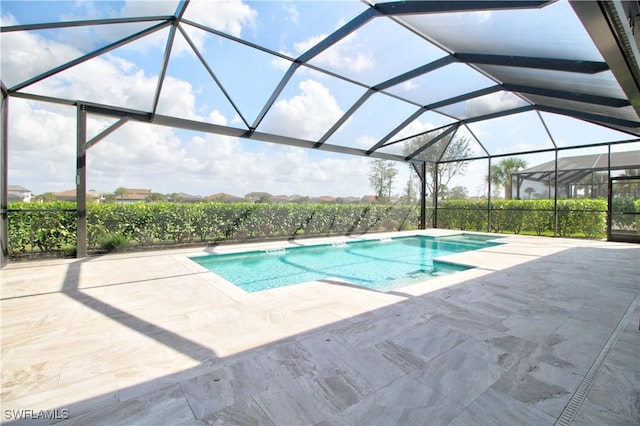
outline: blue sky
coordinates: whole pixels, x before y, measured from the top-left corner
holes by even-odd
[[[146,188],[162,193],[181,192],[203,195],[225,192],[240,196],[253,190],[280,194],[360,196],[374,192],[368,182],[369,159],[134,123],[129,123],[88,150],[88,187],[109,192],[120,186]],[[203,56],[234,103],[234,107],[198,59],[181,32],[177,31],[157,113],[244,129],[253,124],[263,106],[291,64],[289,60],[247,46],[188,25],[182,25],[191,42]],[[184,17],[251,43],[258,43],[286,57],[296,58],[367,7],[358,1],[272,1],[192,1]],[[23,91],[48,96],[58,96],[144,110],[151,109],[168,33],[166,28],[27,87]],[[10,154],[9,183],[27,187],[36,193],[67,190],[75,186],[75,108],[10,99]],[[310,64],[371,86],[443,56],[445,52],[386,19],[375,19],[313,59]],[[321,137],[367,89],[301,65],[258,127],[260,131],[313,140]],[[148,22],[2,34],[1,79],[8,87],[155,24]],[[2,1],[2,26],[53,21],[173,14],[178,2],[130,1]],[[378,92],[326,142],[367,149],[417,110],[416,106]],[[468,127],[496,155],[515,148],[523,151],[552,146],[536,112],[529,112]],[[493,84],[490,80],[455,63],[432,74],[424,75],[389,89],[390,94],[408,97],[421,105]],[[556,144],[571,147],[587,138],[593,142],[630,138],[623,134],[543,113],[557,131]],[[523,101],[507,93],[499,93],[448,108],[446,112],[463,116],[477,108],[488,110],[517,106]],[[431,111],[419,117],[396,139],[438,127],[451,121],[445,116]],[[486,171],[486,162],[477,163],[455,181],[477,196]],[[511,21],[507,12],[463,14],[459,18],[502,26]],[[545,10],[543,19],[557,19],[570,26],[566,16],[570,8],[562,2]],[[88,125],[89,138],[109,126],[114,120],[91,115]],[[408,177],[408,166],[399,163],[394,193],[401,193]],[[401,155],[403,143],[381,150]],[[434,77],[449,76],[434,87]],[[446,39],[447,27],[438,29]],[[482,149],[474,142],[475,153]]]

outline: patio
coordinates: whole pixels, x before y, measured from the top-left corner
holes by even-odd
[[[640,421],[640,306],[640,246],[631,244],[506,235],[504,245],[453,256],[452,260],[478,267],[385,294],[328,280],[247,294],[186,258],[193,254],[238,250],[238,245],[8,264],[1,272],[2,423],[13,424],[275,424],[279,425],[322,424],[636,424]],[[251,248],[270,248],[283,243],[261,243]],[[452,233],[444,230],[426,230],[428,236]],[[287,244],[309,244],[309,240]]]

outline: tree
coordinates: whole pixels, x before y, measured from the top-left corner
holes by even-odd
[[[532,197],[532,194],[536,193],[536,190],[532,187],[528,187],[524,189],[524,191],[528,196],[529,201]]]
[[[266,194],[261,194],[263,195],[260,195],[258,201],[257,199],[256,203],[271,203],[272,201],[272,197]]]
[[[502,160],[497,164],[492,164],[490,170],[490,177],[486,180],[490,180],[491,184],[495,185],[495,186],[504,188],[505,199],[512,199],[512,175],[520,170],[525,168],[527,164],[525,160],[515,157],[510,157]],[[521,185],[522,181],[517,184]]]
[[[417,199],[417,193],[415,187],[413,178],[413,174],[410,174],[406,184],[403,199],[404,197],[404,203],[406,204],[410,204],[415,200]]]
[[[369,177],[369,183],[374,188],[378,201],[388,201],[391,196],[391,191],[394,177],[397,175],[398,171],[393,162],[381,159],[377,159],[372,162]]]
[[[457,175],[463,175],[468,165],[468,160],[463,160],[469,157],[471,150],[469,144],[469,140],[466,136],[450,138],[445,136],[417,155],[415,158],[426,161],[426,191],[430,194],[434,194],[435,190],[436,178],[438,183],[438,196],[441,198],[444,194],[448,184],[453,177]],[[443,131],[436,131],[415,137],[406,143],[403,150],[404,155],[410,155],[435,139],[443,133]],[[450,160],[461,160],[459,161],[441,163],[436,166],[437,161],[447,161]],[[415,173],[415,169],[411,166],[412,173]]]
[[[166,201],[166,197],[164,194],[158,193],[151,193],[145,197],[145,201],[148,202],[162,202]]]
[[[117,187],[113,194],[116,198],[122,200],[127,195],[127,191],[126,188],[122,187]]]
[[[167,201],[175,203],[179,203],[184,201],[184,196],[179,193],[169,193],[171,194],[167,194]]]
[[[456,186],[446,192],[446,199],[458,200],[461,199],[467,199],[468,197],[468,191],[466,187],[462,186]]]
[[[51,202],[56,200],[55,194],[51,192],[45,192],[39,197],[38,198],[45,202]]]

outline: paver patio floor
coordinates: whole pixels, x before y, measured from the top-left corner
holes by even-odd
[[[451,260],[478,267],[384,294],[330,279],[248,294],[187,259],[194,254],[237,251],[238,245],[8,264],[1,273],[2,422],[9,424],[257,424],[261,425],[520,424],[640,424],[640,245],[522,236],[505,236],[503,245],[451,256]],[[251,248],[270,248],[284,243],[260,243]],[[436,236],[448,231],[428,230],[423,233]],[[311,244],[310,239],[286,244]]]

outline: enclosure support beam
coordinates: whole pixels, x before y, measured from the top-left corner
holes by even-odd
[[[607,241],[611,241],[612,224],[613,204],[613,193],[612,195],[613,186],[611,172],[611,163],[612,157],[611,147],[609,144],[607,154],[608,158],[607,165],[607,198],[608,202],[607,204],[607,208],[606,229]]]
[[[558,226],[559,222],[558,207],[558,152],[557,148],[554,152],[555,154],[554,177],[554,236],[558,236]]]
[[[8,94],[2,84],[2,97],[0,107],[0,199],[0,267],[4,267],[8,262],[8,134],[7,130],[8,124]]]
[[[433,227],[438,229],[438,196],[439,190],[438,169],[438,163],[434,164],[435,169],[434,176],[433,174],[434,183],[433,188],[434,186],[433,201],[434,210],[433,219]],[[425,181],[426,179],[426,173],[425,175]]]
[[[86,186],[86,148],[87,144],[86,129],[86,124],[87,116],[86,106],[79,104],[77,107],[77,153],[76,176],[76,191],[77,213],[77,239],[76,258],[83,258],[87,256],[87,227]]]
[[[420,178],[420,182],[421,188],[420,192],[421,196],[420,211],[420,225],[419,229],[424,230],[426,229],[426,162],[422,162],[420,166],[421,167]]]
[[[488,157],[487,184],[488,184],[487,191],[487,232],[491,232],[491,214],[492,192],[492,188],[491,184],[492,176],[491,162],[492,158],[491,156]]]

